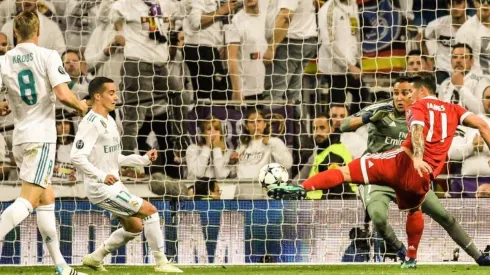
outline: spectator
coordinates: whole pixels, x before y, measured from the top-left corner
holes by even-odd
[[[234,13],[238,5],[238,1],[223,1],[224,3],[218,7],[216,0],[186,0],[186,9],[188,13],[183,22],[184,36],[185,45],[183,49],[184,59],[191,73],[193,87],[197,91],[196,95],[197,99],[227,99],[227,82],[225,69],[221,61],[219,48],[223,43],[223,37],[222,33],[223,21],[228,19],[228,14]]]
[[[471,47],[466,44],[457,44],[453,46],[451,57],[452,74],[450,79],[446,79],[439,87],[439,99],[448,102],[458,104],[477,114],[483,112],[483,108],[481,101],[483,90],[480,84],[482,77],[471,71],[473,60],[473,52]]]
[[[62,33],[58,25],[40,12],[37,6],[38,1],[34,0],[17,0],[15,4],[17,12],[26,11],[36,11],[40,21],[39,46],[53,50],[57,51],[60,55],[61,54],[66,51],[66,47],[64,38]],[[15,46],[16,42],[13,33],[13,20],[9,20],[2,27],[1,31],[7,35],[10,45]]]
[[[298,184],[301,184],[303,181],[316,174],[327,170],[331,168],[337,168],[346,165],[353,160],[349,151],[345,145],[340,142],[340,134],[335,133],[331,130],[329,118],[326,114],[319,114],[313,121],[313,137],[315,145],[314,151],[307,164],[302,169],[296,178]],[[357,186],[346,183],[325,191],[324,196],[329,199],[341,199],[352,198]],[[309,197],[315,199],[321,199],[323,191],[314,192],[315,196],[309,193]]]
[[[490,48],[490,3],[482,0],[474,0],[473,2],[476,9],[476,15],[472,17],[463,24],[456,34],[456,43],[467,43],[473,50],[473,63],[472,70],[478,74],[488,75],[490,72],[490,56],[489,52]]]
[[[125,39],[124,53],[125,59],[121,73],[123,77],[120,87],[123,95],[124,108],[123,133],[122,139],[123,149],[123,154],[133,154],[138,148],[137,138],[139,130],[146,118],[150,121],[153,129],[166,129],[165,121],[156,119],[149,107],[156,108],[163,107],[151,103],[164,98],[167,104],[170,100],[169,91],[180,92],[182,87],[175,78],[169,77],[167,65],[169,59],[167,34],[170,29],[170,22],[169,14],[170,0],[156,2],[150,6],[147,1],[139,0],[119,0],[113,4],[110,17],[115,22],[122,25],[122,35]],[[141,22],[153,22],[157,19],[160,23],[159,27]],[[173,118],[178,121],[182,120],[181,113],[176,112]],[[167,149],[167,145],[158,143],[160,152]],[[148,14],[150,17],[141,17],[141,14]],[[150,32],[150,28],[157,28]],[[169,6],[160,6],[161,3]]]
[[[436,64],[435,64],[437,83],[440,84],[449,77],[452,69],[450,58],[452,45],[455,45],[454,41],[458,30],[467,20],[466,11],[467,5],[466,0],[448,0],[447,3],[450,14],[436,19],[429,23],[423,33],[423,42],[422,46],[424,55],[430,55],[426,45],[426,40],[429,40],[437,44],[435,55]]]
[[[68,86],[76,96],[80,99],[82,99],[88,96],[88,82],[84,76],[81,71],[81,57],[79,51],[68,50],[63,53],[61,57],[64,64],[65,71],[67,72],[70,77],[71,81]],[[70,111],[74,111],[74,109],[67,107],[56,101],[56,108],[60,108],[64,110]]]
[[[0,136],[0,180],[2,181],[7,180],[9,179],[10,171],[12,170],[17,170],[11,168],[15,167],[15,162],[10,158],[10,154],[7,145],[6,141],[3,135],[1,133]]]
[[[287,169],[291,168],[293,163],[292,156],[290,152],[282,140],[276,137],[271,137],[269,124],[265,122],[263,113],[256,110],[249,110],[245,117],[244,132],[240,138],[240,144],[236,153],[231,155],[231,160],[238,160],[237,173],[237,177],[240,179],[246,179],[257,178],[259,172],[262,167],[272,162],[279,163]]]
[[[21,0],[3,0],[0,4],[0,26],[3,26],[7,21],[12,19],[16,15],[18,11],[17,9],[16,2],[21,2]],[[37,4],[39,11],[47,17],[51,18],[57,14],[56,4],[49,0],[37,0]],[[60,2],[59,0],[54,2]]]
[[[459,161],[463,162],[461,172],[462,178],[456,178],[451,181],[451,192],[454,194],[459,194],[463,197],[474,197],[480,185],[490,183],[490,169],[488,165],[488,159],[490,156],[490,151],[488,147],[484,142],[478,131],[464,126],[459,126],[459,130],[454,138],[450,149],[448,153],[448,157],[450,162]],[[490,86],[484,90],[482,101],[484,113],[479,116],[486,121],[490,126]]]
[[[278,0],[271,3],[271,10],[276,11],[274,23],[273,28],[273,34],[269,41],[269,46],[263,58],[273,62],[266,67],[265,91],[264,96],[264,100],[283,100],[284,96],[287,101],[301,101],[302,82],[304,69],[308,63],[317,53],[317,28],[314,1],[308,0]]]
[[[217,179],[227,178],[230,174],[230,169],[228,165],[230,159],[231,151],[227,150],[224,138],[224,132],[223,132],[220,120],[214,117],[210,117],[202,122],[200,126],[200,133],[197,144],[190,145],[187,149],[186,155],[188,178],[193,179],[205,177],[210,178],[219,178]]]
[[[124,59],[124,47],[126,43],[125,37],[121,34],[121,30],[117,24],[112,24],[109,19],[111,0],[103,0],[99,7],[99,12],[97,15],[97,26],[93,31],[86,45],[84,55],[90,71],[92,72],[94,76],[107,76],[114,80],[115,84],[119,86],[121,82],[121,70]]]
[[[91,34],[96,27],[96,17],[98,10],[98,5],[101,1],[93,0],[68,0],[65,10],[64,16],[66,20],[66,32],[65,30],[67,48],[70,49],[83,50],[87,44]]]
[[[5,54],[6,52],[11,49],[11,47],[8,41],[8,40],[7,36],[3,33],[0,32],[0,56],[6,55]]]
[[[220,191],[218,183],[213,179],[205,178],[201,178],[196,181],[194,185],[188,188],[188,196],[193,197],[198,200],[219,200],[221,197],[221,191]]]
[[[184,45],[184,32],[180,29],[179,29],[171,33],[170,40],[170,45],[169,52],[170,56],[169,69],[169,74],[173,77],[177,78],[179,82],[183,85],[184,89],[182,99],[184,105],[190,105],[194,96],[192,83],[191,76],[188,66],[184,62],[183,56],[182,49]]]
[[[406,71],[407,75],[410,75],[420,71],[431,71],[431,66],[428,61],[427,56],[422,55],[422,52],[419,50],[412,50],[407,54],[406,59]]]
[[[364,141],[367,139],[367,135],[364,134],[366,128],[362,127],[355,132],[341,132],[341,127],[343,120],[349,116],[349,112],[346,106],[341,104],[337,104],[331,106],[328,113],[328,117],[330,121],[331,128],[331,132],[337,134],[335,135],[340,135],[340,143],[346,146],[348,150],[354,159],[359,157],[363,154],[366,149],[366,142],[358,142],[360,141]]]
[[[340,103],[345,104],[347,92],[352,95],[352,103],[349,111],[357,113],[368,100],[370,94],[367,89],[361,88],[363,85],[361,79],[361,69],[358,64],[361,56],[361,49],[358,13],[356,1],[340,0],[329,1],[323,6],[318,13],[320,40],[320,46],[318,60],[318,67],[320,72],[324,75],[322,82],[327,82],[329,89],[330,103]]]
[[[53,178],[56,180],[61,180],[76,181],[76,171],[75,167],[71,163],[70,154],[73,143],[74,142],[75,132],[73,121],[70,119],[57,120],[56,124],[57,136],[58,136],[56,145],[57,145],[55,165],[53,171]],[[58,115],[62,112],[57,112]]]
[[[266,12],[259,9],[259,0],[244,0],[244,9],[240,11],[233,17],[232,24],[226,33],[226,42],[228,46],[228,67],[233,91],[232,96],[232,100],[239,100],[243,99],[248,100],[262,99],[262,95],[264,88],[265,68],[262,57],[267,49],[267,42],[265,36],[265,28]]]

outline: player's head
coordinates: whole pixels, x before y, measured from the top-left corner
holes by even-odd
[[[393,89],[393,103],[395,107],[395,109],[399,112],[404,112],[407,106],[411,104],[411,98],[412,88],[411,77],[402,76],[397,78],[394,84]]]
[[[313,137],[316,144],[321,144],[327,140],[331,132],[331,130],[328,115],[326,114],[319,114],[313,121]]]
[[[466,0],[447,0],[448,8],[450,11],[451,17],[455,19],[458,19],[463,17],[466,15],[466,11],[467,5]]]
[[[487,87],[486,87],[483,93],[482,101],[485,114],[490,115],[490,86],[489,86]]]
[[[18,42],[21,42],[29,40],[34,40],[36,43],[39,35],[39,30],[40,22],[38,16],[35,12],[23,11],[15,17],[13,23],[14,35],[17,39]]]
[[[95,109],[95,106],[102,107],[109,112],[114,110],[116,108],[116,104],[118,100],[116,85],[112,79],[105,77],[96,77],[90,82],[88,87],[89,95]]]
[[[344,119],[349,116],[349,112],[345,104],[332,104],[329,109],[329,110],[328,114],[331,121],[331,126],[333,129],[331,130],[335,130],[339,129]]]
[[[258,2],[260,1],[256,0],[245,0],[243,1],[245,9],[256,8],[258,6]]]
[[[466,73],[470,71],[472,66],[473,60],[473,52],[472,48],[468,44],[458,43],[452,47],[451,64],[454,73]]]
[[[419,50],[413,50],[408,53],[408,54],[406,58],[406,72],[410,74],[416,72],[429,70],[429,66],[428,61],[426,56],[423,56],[421,51]]]
[[[489,23],[490,21],[490,2],[487,0],[474,0],[474,5],[476,9],[476,17],[481,21],[479,22]]]
[[[436,80],[434,74],[429,72],[420,72],[418,73],[412,77],[412,87],[413,85],[412,94],[412,100],[415,101],[431,95],[433,96],[436,95],[436,87],[437,89]]]

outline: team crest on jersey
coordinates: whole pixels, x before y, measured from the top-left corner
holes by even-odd
[[[59,66],[58,69],[59,73],[64,75],[65,73],[66,75],[65,68],[64,70],[63,66]]]
[[[76,143],[76,148],[78,149],[82,149],[84,146],[84,142],[82,140],[78,140]]]

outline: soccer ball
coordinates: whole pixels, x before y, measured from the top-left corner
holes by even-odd
[[[258,179],[262,186],[268,189],[271,189],[276,187],[281,186],[287,185],[289,179],[289,175],[286,169],[281,165],[277,163],[271,163],[261,168]]]

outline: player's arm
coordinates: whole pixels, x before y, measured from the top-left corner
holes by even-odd
[[[134,154],[126,156],[119,154],[118,160],[118,164],[120,167],[127,166],[147,166],[157,159],[158,154],[156,150],[152,149],[142,156],[140,155]]]
[[[391,104],[385,104],[374,108],[371,106],[355,114],[344,119],[341,125],[340,130],[343,132],[352,132],[356,130],[364,125],[381,120],[386,116],[393,112],[394,108]]]
[[[98,138],[99,133],[97,129],[94,124],[84,121],[80,123],[78,131],[75,137],[75,141],[72,148],[70,156],[72,164],[80,171],[85,175],[93,179],[98,182],[103,183],[107,180],[108,174],[100,170],[93,165],[89,160],[89,156],[93,149],[95,145]]]
[[[488,124],[481,118],[478,116],[471,113],[470,114],[463,118],[463,124],[466,126],[477,129],[480,133],[480,135],[488,146],[490,147],[490,128]]]
[[[66,106],[74,109],[78,111],[79,116],[83,116],[87,113],[88,109],[88,106],[85,100],[79,100],[69,88],[67,84],[68,83],[61,83],[55,87],[54,88],[55,93],[57,98],[62,104]]]
[[[408,119],[408,124],[410,127],[410,132],[413,154],[413,162],[414,168],[422,178],[424,173],[432,173],[432,168],[425,162],[423,160],[425,146],[425,142],[424,131],[425,121],[424,123],[426,108],[421,104],[413,104],[409,110],[410,115]]]

